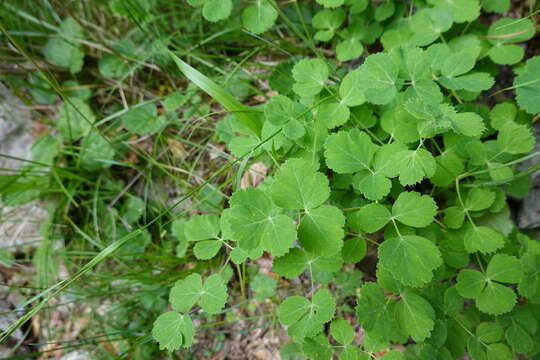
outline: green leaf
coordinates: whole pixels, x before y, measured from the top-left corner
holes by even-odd
[[[321,256],[308,253],[298,248],[293,248],[285,255],[274,259],[273,266],[273,271],[282,276],[289,278],[293,278],[299,276],[306,268],[310,268],[330,272],[336,272],[342,267],[342,261],[339,256],[334,255],[328,256]]]
[[[461,113],[452,114],[450,117],[452,125],[457,132],[466,136],[477,137],[481,135],[486,129],[482,117],[476,114],[471,112]]]
[[[342,131],[330,135],[327,139],[325,145],[325,152],[324,152],[328,167],[340,174],[353,173],[362,170],[369,170],[376,148],[367,134],[356,129],[346,131]]]
[[[95,120],[95,115],[87,103],[78,98],[70,98],[62,104],[57,120],[57,125],[60,133],[64,139],[74,141],[84,136],[89,133]]]
[[[83,38],[83,30],[73,18],[67,17],[62,21],[58,32],[58,36],[52,37],[46,42],[43,52],[46,60],[56,65],[63,67],[68,68],[72,74],[80,72],[83,66],[84,53],[79,40]]]
[[[467,351],[470,356],[474,359],[483,359],[487,360],[487,356],[485,351],[484,350],[484,346],[480,342],[478,338],[474,336],[472,336],[468,339],[467,344]]]
[[[477,336],[480,341],[488,344],[497,342],[501,340],[503,336],[504,332],[503,328],[499,323],[491,322],[482,322],[477,326],[476,331]]]
[[[232,10],[233,5],[232,0],[204,0],[203,11],[203,15],[205,19],[211,22],[215,22],[228,18]]]
[[[255,34],[260,34],[268,30],[272,27],[278,16],[278,12],[270,2],[269,0],[258,0],[255,4],[248,7],[243,11],[242,16],[243,23],[246,28],[251,32]]]
[[[451,206],[453,207],[449,207],[444,210],[444,221],[447,226],[452,229],[458,229],[462,227],[464,220],[465,216],[465,212],[464,209],[458,206]]]
[[[121,78],[127,76],[130,72],[135,71],[136,67],[131,65],[124,57],[133,58],[138,58],[136,45],[130,39],[122,39],[111,46],[116,53],[109,54],[105,54],[99,59],[98,66],[100,72],[104,77]]]
[[[423,237],[412,235],[406,235],[385,240],[378,248],[378,252],[380,264],[390,271],[393,277],[400,281],[404,284],[410,286],[421,286],[432,280],[433,276],[432,272],[443,263],[440,252],[437,246],[427,239]]]
[[[439,38],[440,38],[441,34],[450,29],[453,22],[453,18],[448,9],[441,6],[439,6],[432,8],[425,8],[418,11],[411,17],[410,25],[413,35],[411,39],[411,43],[420,46],[428,45]]]
[[[199,259],[203,260],[207,260],[212,258],[218,253],[222,246],[223,242],[219,240],[208,240],[206,241],[201,241],[196,243],[193,249],[194,255]]]
[[[363,46],[361,42],[358,38],[354,37],[349,37],[337,43],[336,49],[336,53],[338,61],[343,62],[352,60],[358,58],[362,54],[363,50]]]
[[[410,27],[410,23],[405,23],[397,26],[393,28],[386,30],[381,36],[380,40],[385,50],[388,51],[399,47],[403,44],[409,42],[412,35]]]
[[[449,78],[452,78],[466,73],[473,69],[476,62],[477,55],[475,52],[463,50],[464,51],[452,52],[445,61],[441,69],[442,75],[443,75]]]
[[[330,321],[334,317],[336,303],[330,292],[325,289],[321,289],[314,294],[311,302],[305,298],[300,296],[293,296],[289,297],[282,302],[278,309],[278,319],[284,325],[289,326],[288,330],[289,336],[296,340],[301,340],[305,338],[314,336],[321,332],[323,324]]]
[[[283,301],[280,305],[278,311],[278,316],[280,323],[286,326],[289,326],[299,321],[302,317],[309,309],[311,304],[309,300],[301,296],[290,296]]]
[[[362,326],[371,336],[384,341],[388,341],[400,331],[395,314],[395,302],[386,298],[383,291],[377,283],[370,282],[363,285],[360,290],[360,295],[358,300],[358,304],[356,308],[358,319]]]
[[[295,82],[293,85],[294,92],[301,97],[311,97],[317,95],[323,88],[328,77],[329,73],[328,67],[324,61],[319,59],[303,59],[294,66],[292,73]]]
[[[507,11],[510,7],[510,0],[485,0],[482,2],[482,6],[484,10],[490,12],[503,13]]]
[[[277,95],[272,97],[269,101],[265,103],[264,110],[265,118],[273,124],[277,126],[283,125],[288,122],[295,119],[296,108],[295,104],[292,100],[285,96],[281,95]]]
[[[271,196],[275,203],[282,208],[307,210],[315,208],[324,203],[328,198],[330,194],[330,189],[328,180],[325,175],[317,171],[317,166],[303,159],[289,159],[277,172],[271,187]]]
[[[407,80],[411,81],[411,86],[414,87],[418,81],[425,80],[433,78],[432,77],[429,71],[429,58],[424,50],[418,47],[406,47],[401,49],[400,53],[402,60],[402,67],[404,71],[404,74]],[[434,102],[440,102],[440,99]]]
[[[54,165],[54,160],[58,154],[60,146],[60,139],[49,134],[45,134],[36,139],[30,150],[32,152],[33,160],[48,165]]]
[[[333,338],[340,344],[345,345],[352,343],[354,336],[354,329],[345,319],[341,318],[337,318],[332,321],[330,328],[330,333]]]
[[[405,332],[412,337],[413,340],[419,342],[429,337],[434,327],[435,313],[434,309],[427,300],[411,291],[406,291],[401,294],[401,300],[397,306],[397,314],[400,325]]]
[[[482,292],[475,300],[476,305],[480,311],[492,315],[499,315],[511,311],[515,304],[516,304],[517,298],[513,290],[503,285],[493,282],[488,282],[485,288]]]
[[[480,13],[480,5],[478,0],[458,0],[446,1],[440,2],[436,0],[428,0],[428,2],[433,4],[438,5],[446,9],[453,17],[455,22],[459,23],[466,22],[470,22],[474,20],[479,17]]]
[[[502,235],[494,229],[484,226],[478,226],[469,224],[464,235],[464,241],[465,249],[470,253],[478,252],[485,253],[491,253],[499,249],[504,246],[504,239]]]
[[[217,314],[224,306],[228,297],[227,292],[227,288],[220,274],[214,274],[209,276],[203,285],[201,276],[195,273],[188,276],[184,279],[176,282],[174,287],[171,289],[169,301],[174,309],[180,312],[186,312],[190,310],[197,301],[203,310],[209,314]]]
[[[381,360],[404,360],[405,358],[402,352],[397,350],[391,350],[379,358]]]
[[[519,107],[528,113],[532,114],[536,114],[540,113],[540,55],[527,60],[524,68],[518,76],[514,80],[513,86],[516,88],[516,99]]]
[[[171,226],[171,230],[172,234],[178,241],[176,249],[176,256],[180,258],[184,257],[186,253],[188,246],[188,242],[185,236],[184,231],[186,220],[175,220]]]
[[[509,311],[513,308],[516,302],[517,298],[513,290],[496,282],[488,275],[487,277],[479,271],[466,269],[458,273],[456,289],[462,297],[474,298],[476,305],[480,311],[492,315],[500,315]],[[501,271],[500,266],[504,266],[507,261],[510,267],[515,267],[515,262],[504,257],[500,259],[496,259],[490,273],[496,276],[498,274],[503,280],[510,279],[515,275],[516,270],[512,269],[507,273],[503,270]]]
[[[487,73],[481,72],[475,72],[469,74],[451,78],[443,77],[439,78],[439,82],[445,87],[452,90],[465,90],[474,92],[478,92],[490,89],[494,84],[494,80],[492,76]]]
[[[260,142],[258,139],[252,136],[237,136],[232,138],[230,142],[228,143],[228,147],[232,154],[238,157],[240,157],[247,153],[251,151],[253,155],[258,155],[261,151],[252,151]]]
[[[184,231],[186,239],[189,241],[198,241],[203,240],[214,239],[218,238],[220,230],[220,219],[217,215],[211,214],[207,214],[205,215],[200,215],[190,218],[185,225]]]
[[[399,170],[395,165],[394,159],[397,154],[404,150],[406,150],[406,146],[397,142],[395,142],[390,144],[386,144],[378,148],[377,152],[376,152],[373,164],[376,173],[380,173],[387,177],[391,178],[395,177],[399,175]]]
[[[186,103],[188,101],[188,97],[180,92],[179,91],[175,91],[168,95],[166,97],[163,101],[163,105],[166,111],[168,112],[176,110]]]
[[[437,165],[436,171],[434,175],[431,179],[432,183],[437,186],[444,187],[448,186],[454,182],[455,178],[459,175],[463,173],[465,168],[463,159],[459,156],[456,149],[450,149],[445,151],[440,155],[435,158]]]
[[[527,153],[532,151],[536,142],[536,138],[532,134],[530,128],[525,125],[520,125],[513,122],[508,122],[500,128],[497,138],[497,142],[502,151],[512,154],[516,154]]]
[[[462,297],[458,293],[455,287],[449,287],[444,294],[444,302],[443,306],[444,312],[446,315],[453,317],[459,314],[459,313],[463,307],[464,301]]]
[[[180,312],[187,312],[196,304],[200,297],[202,290],[202,278],[198,273],[194,273],[181,280],[177,281],[171,290],[169,300],[173,309]]]
[[[359,348],[353,345],[347,345],[340,354],[339,356],[339,360],[366,360],[368,359],[368,355],[363,353],[362,352]]]
[[[417,227],[424,227],[432,223],[437,212],[437,206],[434,200],[429,195],[422,195],[416,192],[402,192],[396,200],[392,208],[393,218],[408,226]]]
[[[236,247],[231,251],[230,255],[231,257],[231,261],[236,264],[240,264],[245,262],[247,258],[253,259],[257,259],[261,257],[264,250],[260,247],[254,249],[246,250],[240,247]]]
[[[375,173],[371,171],[364,170],[357,173],[353,178],[353,186],[361,192],[367,199],[375,201],[380,200],[385,196],[389,194],[391,189],[392,185],[391,181],[383,175]]]
[[[498,344],[490,344],[487,348],[486,354],[489,360],[511,360],[514,358],[512,353],[508,346],[506,344],[500,343],[496,343]]]
[[[80,158],[81,166],[88,171],[94,171],[110,166],[115,154],[115,150],[106,138],[97,131],[93,129],[83,139],[81,143]]]
[[[131,132],[140,135],[144,135],[160,131],[168,122],[166,116],[158,116],[157,108],[154,103],[148,103],[146,104],[130,108],[122,117],[123,124],[126,129]]]
[[[45,78],[40,72],[34,72],[29,74],[29,82],[28,91],[32,97],[34,101],[40,104],[51,104],[55,102],[58,96],[49,82]]]
[[[200,302],[199,302],[202,309],[209,314],[215,314],[221,311],[227,301],[228,296],[227,293],[227,288],[220,274],[213,274],[208,277],[203,286],[202,291]]]
[[[166,349],[170,351],[178,350],[182,346],[186,348],[190,347],[193,340],[194,331],[191,318],[186,314],[180,314],[174,311],[162,314],[157,318],[153,325],[152,334],[153,338],[159,343],[160,350]]]
[[[537,345],[529,333],[521,326],[517,322],[513,322],[508,328],[505,333],[505,337],[509,345],[511,345],[514,350],[520,353],[527,354],[536,352]]]
[[[486,270],[486,275],[488,279],[500,282],[507,283],[518,283],[522,276],[522,270],[521,263],[516,257],[504,254],[496,254],[491,259]]]
[[[342,257],[344,261],[350,263],[354,263],[358,262],[362,260],[366,254],[367,250],[366,239],[359,237],[356,238],[348,239],[344,243],[342,250]]]
[[[361,74],[360,69],[355,69],[357,70],[350,71],[343,79],[340,84],[339,90],[339,94],[341,98],[343,103],[350,107],[357,106],[364,104],[366,100],[364,94],[362,90],[358,85]]]
[[[359,209],[356,216],[361,229],[368,233],[373,233],[379,230],[383,227],[389,222],[392,215],[388,209],[384,206],[380,204],[373,203],[363,207]]]
[[[333,349],[329,342],[328,337],[324,334],[319,334],[314,337],[305,339],[302,344],[302,355],[311,359],[331,360],[333,352]]]
[[[399,169],[399,180],[402,185],[413,185],[419,182],[425,177],[430,178],[435,174],[436,168],[436,162],[431,153],[423,149],[418,149],[414,150],[405,150],[396,154],[394,158]]]
[[[275,257],[273,264],[273,271],[281,276],[289,278],[293,278],[299,276],[305,270],[308,259],[308,256],[305,252],[298,248],[292,248],[286,255],[279,257]]]
[[[523,47],[519,45],[511,44],[497,43],[488,51],[488,55],[494,63],[501,65],[512,65],[520,62],[523,58],[525,54]]]
[[[321,41],[328,41],[335,35],[335,31],[341,26],[345,19],[346,15],[343,9],[339,9],[333,10],[329,9],[325,9],[320,11],[313,17],[312,22],[313,27],[320,30],[315,35],[315,39]]]
[[[374,13],[374,17],[377,22],[381,22],[387,19],[393,15],[395,11],[395,6],[394,2],[388,1],[381,3],[380,5],[376,7]]]
[[[479,211],[484,210],[488,208],[492,205],[495,200],[495,193],[489,190],[480,188],[474,188],[468,193],[464,204],[467,211]]]
[[[298,239],[301,245],[308,251],[314,254],[328,256],[336,253],[340,251],[343,245],[344,232],[343,227],[345,223],[345,218],[341,210],[336,207],[327,205],[323,205],[318,208],[306,212],[301,221],[298,230]]]
[[[287,137],[292,140],[300,139],[301,138],[305,135],[306,131],[304,125],[297,120],[290,120],[283,128],[283,134]],[[263,137],[264,135],[264,130],[263,132]]]
[[[277,287],[277,280],[268,275],[261,274],[257,274],[250,282],[250,286],[252,290],[255,294],[256,299],[261,302],[264,302],[268,298],[274,295]]]
[[[517,43],[529,40],[533,37],[536,32],[535,27],[531,20],[527,18],[518,19],[510,18],[501,18],[491,24],[488,30],[488,33],[486,37],[492,44],[509,43]]]
[[[540,302],[540,253],[529,251],[522,255],[521,259],[523,272],[523,276],[518,286],[519,293],[523,296],[536,303]]]
[[[68,80],[62,83],[62,89],[64,90],[64,94],[69,97],[75,97],[79,98],[83,100],[88,100],[94,95],[91,89],[85,87],[80,85],[77,81],[73,80]]]
[[[317,0],[315,1],[326,8],[335,8],[341,6],[346,1],[344,0]]]
[[[294,223],[288,216],[280,214],[278,209],[266,193],[261,190],[253,188],[248,188],[234,193],[230,200],[231,207],[229,221],[231,227],[234,240],[238,241],[240,246],[246,249],[253,249],[261,246],[276,256],[282,255],[289,251],[296,238],[296,232]]]
[[[516,118],[517,112],[517,108],[514,102],[504,102],[496,105],[491,109],[490,113],[490,117],[491,125],[494,129],[498,130],[508,122],[512,122]]]
[[[345,124],[349,119],[350,113],[349,109],[346,104],[342,101],[343,102],[326,102],[319,106],[318,112],[317,114],[319,118],[325,125],[328,129],[332,129],[338,126]]]
[[[404,143],[410,143],[418,141],[420,138],[417,128],[418,120],[408,112],[405,109],[401,104],[383,113],[381,120],[381,127],[389,134],[397,140]]]
[[[463,297],[468,298],[474,298],[478,297],[481,293],[485,286],[485,276],[480,272],[475,270],[465,269],[460,271],[457,277],[457,281],[456,288],[457,292]]]
[[[391,56],[385,53],[376,53],[378,54],[369,55],[361,66],[357,77],[358,83],[361,87],[364,93],[366,100],[375,104],[382,105],[390,103],[395,97],[397,93],[398,82],[399,66]]]

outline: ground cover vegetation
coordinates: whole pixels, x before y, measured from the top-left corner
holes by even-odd
[[[45,328],[51,313],[65,301],[90,305],[92,323],[69,348],[92,343],[94,357],[151,359],[161,356],[182,359],[218,356],[235,323],[251,329],[273,329],[279,334],[281,359],[471,359],[478,360],[537,359],[540,353],[540,245],[537,232],[521,230],[515,225],[513,204],[533,187],[529,175],[538,170],[533,129],[540,113],[540,57],[538,53],[536,1],[484,0],[383,0],[249,1],[215,0],[161,1],[124,0],[76,2],[44,1],[4,1],[0,7],[5,83],[34,110],[38,127],[31,160],[21,161],[21,168],[0,175],[0,196],[4,206],[17,206],[38,199],[47,206],[49,218],[41,227],[41,240],[32,251],[2,251],[3,265],[32,264],[36,273],[26,286],[12,290],[23,294],[18,319],[0,335],[2,341],[37,318]],[[44,339],[54,339],[58,334],[46,329]]]

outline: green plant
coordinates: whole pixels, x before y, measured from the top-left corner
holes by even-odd
[[[280,300],[277,317],[306,357],[317,359],[329,358],[335,353],[342,359],[365,359],[389,348],[383,359],[420,358],[455,359],[467,353],[474,359],[506,359],[537,354],[539,282],[536,272],[539,246],[512,225],[506,201],[507,194],[519,197],[530,186],[515,165],[537,154],[527,155],[536,144],[530,129],[533,119],[523,112],[538,114],[533,102],[540,74],[535,67],[537,57],[529,60],[514,81],[519,108],[509,99],[490,110],[483,102],[484,92],[491,89],[499,69],[494,64],[518,63],[523,56],[512,44],[530,39],[536,31],[529,19],[501,19],[488,28],[472,22],[480,16],[480,2],[463,0],[459,5],[433,2],[414,4],[405,22],[396,17],[382,35],[383,51],[368,55],[358,69],[342,72],[326,59],[301,59],[289,70],[293,92],[274,96],[260,109],[253,109],[263,127],[260,134],[250,132],[233,120],[227,120],[237,134],[227,142],[232,153],[275,164],[275,171],[256,188],[238,189],[233,194],[219,221],[232,255],[239,248],[253,259],[266,252],[274,256],[273,270],[281,276],[293,278],[307,271],[311,287],[306,296],[290,296]],[[340,298],[332,293],[344,260],[357,264],[364,255],[366,242],[377,250],[376,281],[359,285],[355,317],[364,331],[364,342],[353,344],[352,327],[341,317],[350,298]],[[343,1],[320,1],[324,6],[338,10],[322,10],[313,19],[317,41],[329,41],[344,20]],[[394,14],[396,4],[388,0],[373,11],[374,19],[383,22]],[[317,268],[331,274],[328,282],[313,275]],[[357,58],[359,50],[347,57],[337,46],[337,59]],[[508,6],[491,2],[485,8],[500,11]],[[403,352],[392,350],[393,344],[406,344],[413,339]],[[164,346],[180,334],[171,332]],[[192,305],[187,303],[182,316],[187,316]],[[213,235],[216,239],[218,220],[216,216]],[[171,291],[171,302],[179,301]],[[324,324],[330,324],[329,338]]]

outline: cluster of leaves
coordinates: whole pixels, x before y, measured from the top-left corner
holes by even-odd
[[[199,215],[184,224],[184,237],[195,242],[194,255],[201,260],[211,259],[220,251],[226,251],[234,263],[248,262],[267,253],[273,257],[273,272],[288,279],[306,275],[313,288],[306,296],[293,295],[281,300],[276,315],[294,342],[284,348],[288,355],[297,352],[311,359],[330,359],[335,353],[341,359],[366,359],[383,350],[385,359],[419,358],[456,359],[467,353],[474,359],[511,359],[518,355],[533,356],[539,353],[540,289],[540,244],[518,231],[511,219],[506,197],[523,197],[531,186],[527,177],[515,168],[536,145],[531,131],[532,115],[538,115],[540,60],[537,56],[514,70],[517,103],[509,99],[489,108],[484,94],[493,87],[501,65],[521,64],[525,52],[520,44],[535,35],[535,27],[530,19],[502,18],[485,27],[475,20],[484,12],[506,12],[510,2],[498,0],[480,2],[476,0],[416,2],[408,8],[401,2],[385,1],[370,9],[368,1],[318,0],[325,8],[312,18],[316,40],[326,43],[339,33],[341,41],[336,48],[338,61],[352,60],[362,53],[362,42],[369,44],[379,38],[385,50],[366,56],[357,70],[338,69],[329,59],[301,59],[293,65],[281,64],[269,82],[279,93],[254,112],[252,129],[231,115],[217,125],[229,129],[227,145],[232,154],[275,163],[275,172],[258,186],[234,191],[227,207],[218,215]],[[155,338],[170,351],[192,342],[181,337],[194,332],[185,317],[199,296],[209,296],[199,278],[196,287],[180,281],[171,292],[170,301],[177,313],[167,313],[155,323]],[[356,325],[344,319],[349,299],[335,296],[339,275],[345,263],[356,264],[364,258],[367,246],[377,248],[376,282],[356,283]],[[338,33],[347,13],[356,20]],[[201,309],[211,314],[219,310],[200,301]],[[365,20],[363,13],[385,23],[383,27]],[[354,327],[363,327],[363,340],[356,341]],[[397,343],[407,345],[404,352],[392,350]],[[221,293],[215,299],[224,307],[225,296]],[[192,287],[197,289],[188,300],[183,300]],[[225,279],[217,281],[216,289],[223,289]],[[182,329],[164,335],[166,327]],[[288,77],[289,87],[279,83]]]
[[[274,24],[278,17],[278,11],[277,6],[273,0],[255,0],[253,4],[246,4],[242,11],[241,17],[243,26],[252,33],[259,34],[269,30]],[[202,15],[207,21],[216,22],[226,19],[233,13],[233,0],[187,0],[191,6],[202,9]]]

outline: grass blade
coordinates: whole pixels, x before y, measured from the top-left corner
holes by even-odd
[[[197,70],[186,63],[177,56],[173,52],[169,51],[170,55],[182,73],[191,81],[215,100],[221,104],[226,110],[232,113],[257,136],[260,136],[261,132],[261,127],[259,123],[250,112],[252,111],[249,107],[242,104],[225,89]]]

